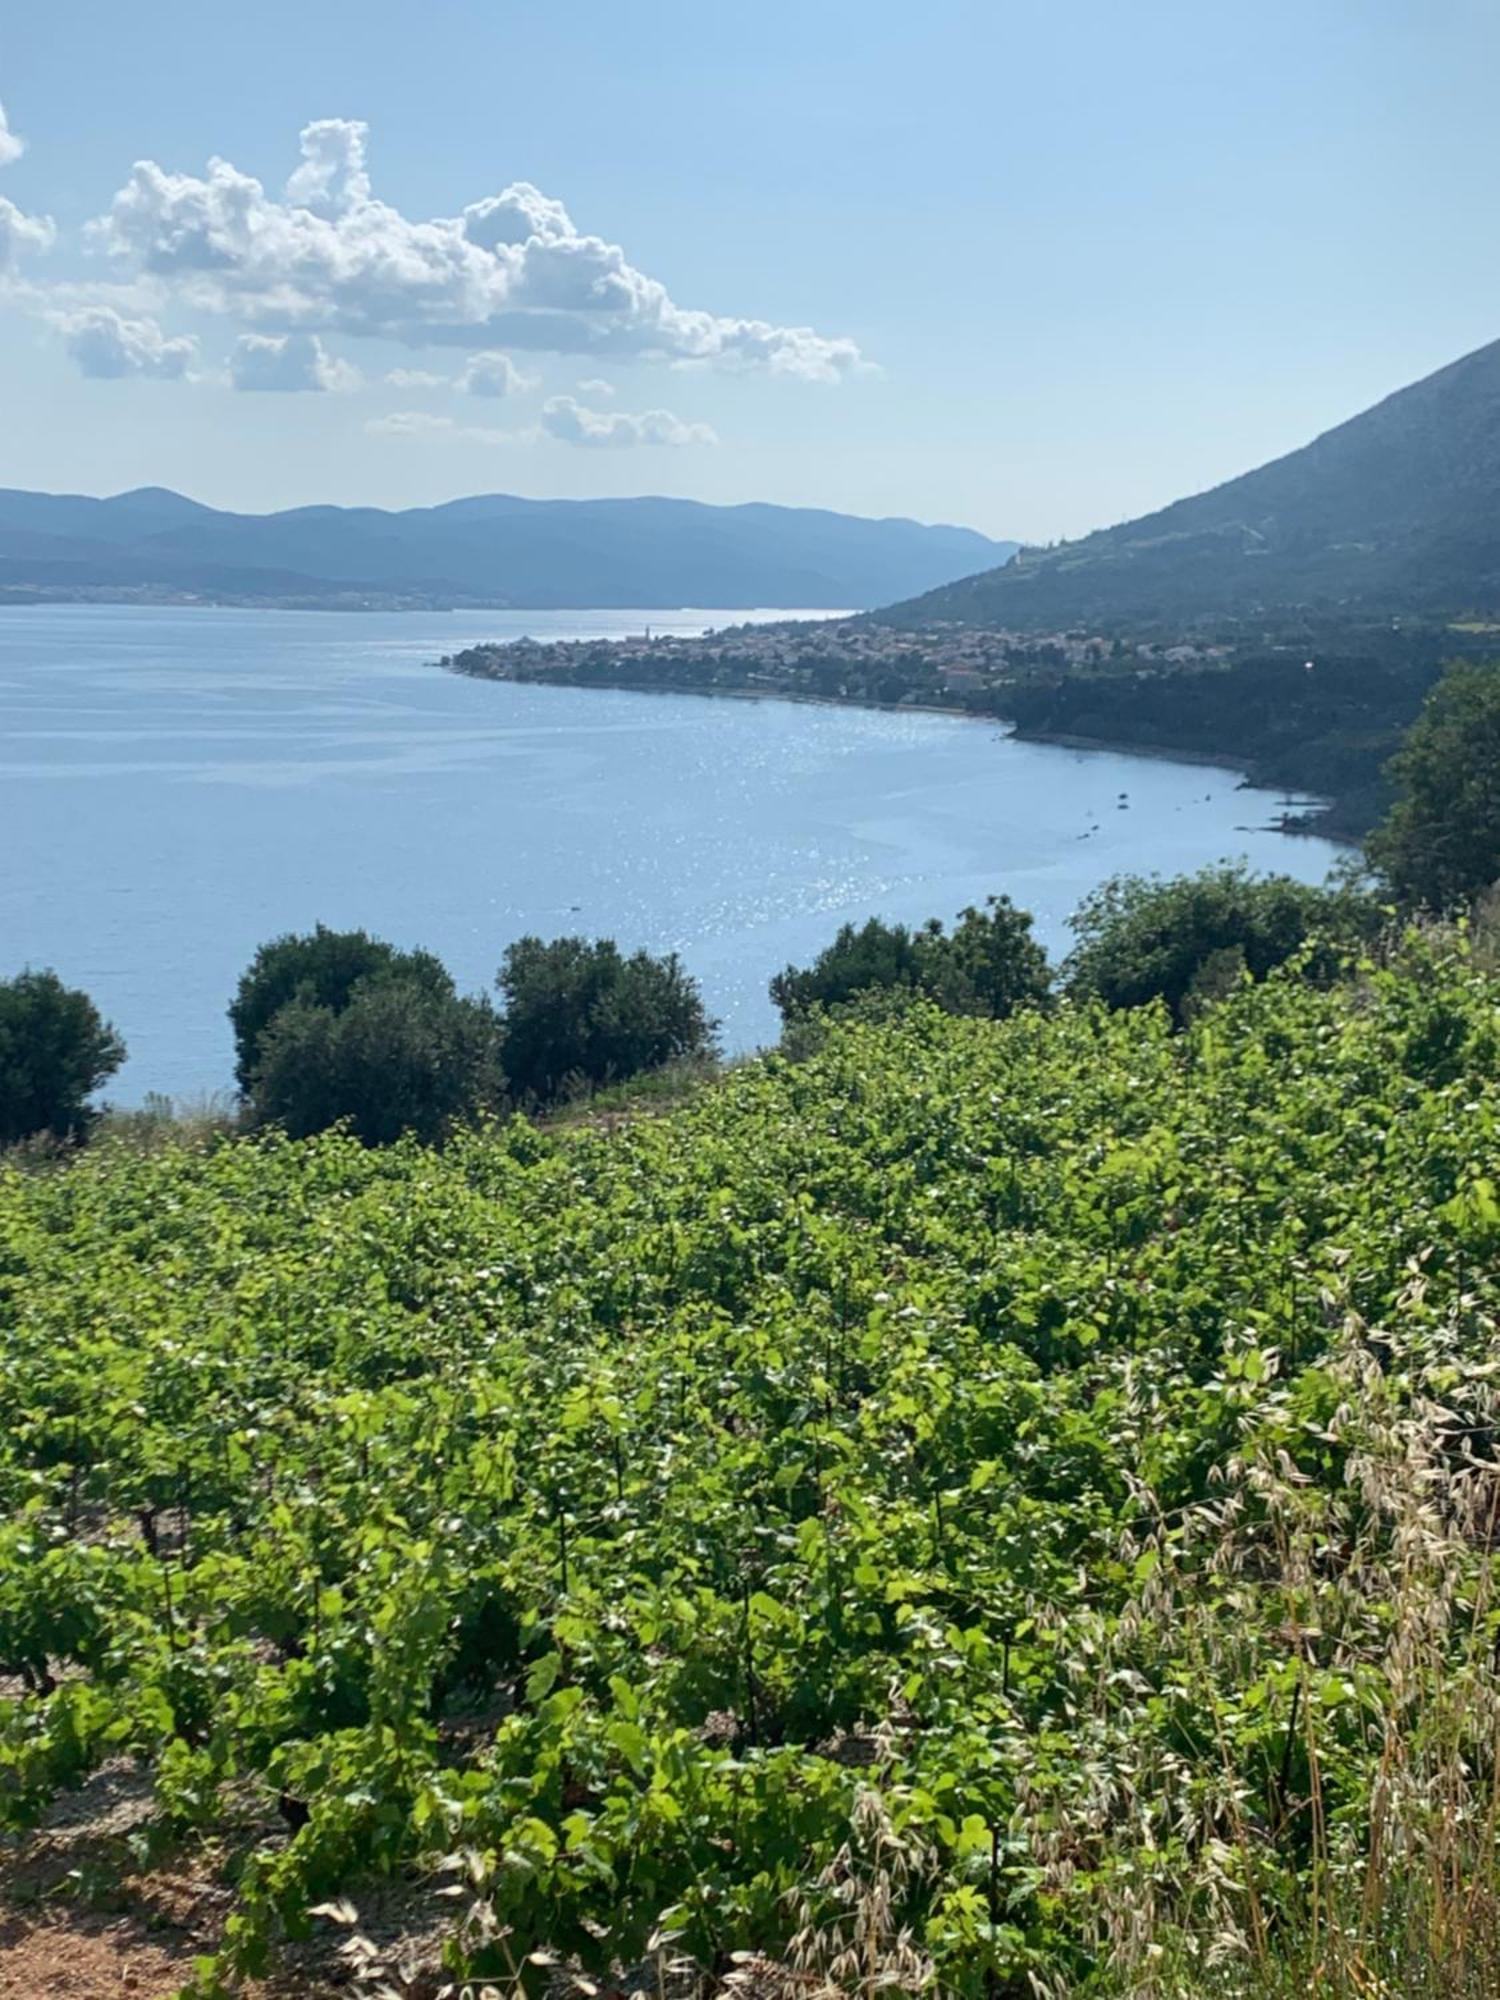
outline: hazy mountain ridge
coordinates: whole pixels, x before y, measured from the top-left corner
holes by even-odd
[[[946,585],[880,614],[897,624],[955,620],[1033,629],[1146,622],[1181,627],[1208,619],[1295,608],[1443,615],[1500,611],[1500,342],[1492,343],[1409,386],[1282,458],[1151,514],[1050,549],[1023,549],[1012,564]]]
[[[165,489],[145,488],[107,498],[0,490],[0,591],[92,595],[114,592],[237,598],[375,599],[537,608],[700,605],[739,609],[767,605],[855,608],[952,580],[981,563],[1006,560],[1015,548],[969,529],[753,503],[729,508],[655,497],[583,501],[538,501],[497,493],[404,511],[313,506],[264,515],[221,512]]]

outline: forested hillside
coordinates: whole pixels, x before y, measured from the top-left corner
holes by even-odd
[[[360,1935],[373,1901],[404,1885],[410,1995],[462,1976],[511,1991],[695,1990],[1143,1994],[1492,1992],[1466,1972],[1495,1941],[1494,1404],[1500,993],[1460,939],[1435,932],[1328,989],[1279,974],[1173,1029],[1162,1013],[1069,1006],[997,1022],[929,1013],[833,1028],[806,1061],[766,1058],[664,1118],[545,1137],[522,1121],[429,1149],[269,1137],[139,1153],[105,1139],[63,1170],[0,1169],[0,1811],[22,1831],[98,1767],[139,1759],[155,1801],[113,1852],[114,1879],[159,1865],[218,1884],[198,1987]]]
[[[1143,623],[1178,629],[1230,615],[1250,619],[1298,608],[1448,617],[1500,609],[1500,344],[1495,342],[1443,368],[1278,460],[1149,515],[1051,548],[1025,550],[1013,561],[879,614],[896,625],[949,620],[1053,631],[1076,625],[1108,627]]]

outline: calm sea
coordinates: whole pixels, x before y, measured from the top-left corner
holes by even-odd
[[[264,938],[321,921],[435,949],[467,989],[490,983],[506,943],[525,932],[611,934],[625,945],[677,950],[701,981],[731,1051],[774,1037],[766,980],[787,961],[805,962],[846,919],[946,917],[998,890],[1033,910],[1048,947],[1066,947],[1066,919],[1088,889],[1118,870],[1180,871],[1229,855],[1318,880],[1335,857],[1330,845],[1264,830],[1277,801],[1218,769],[1012,742],[997,726],[934,715],[483,683],[436,671],[435,657],[482,638],[703,629],[720,612],[352,614],[69,606],[0,609],[0,975],[42,964],[89,991],[126,1037],[131,1057],[109,1094],[127,1104],[152,1089],[187,1096],[227,1086],[232,1065],[225,1008],[241,969]]]

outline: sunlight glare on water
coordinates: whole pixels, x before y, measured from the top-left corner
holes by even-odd
[[[0,846],[0,977],[30,962],[90,991],[132,1052],[109,1094],[127,1104],[151,1089],[190,1095],[227,1086],[232,1066],[225,1008],[242,968],[265,938],[321,921],[435,949],[467,990],[490,984],[506,944],[523,933],[614,935],[623,946],[678,950],[701,981],[730,1051],[774,1038],[768,977],[815,954],[841,923],[875,914],[915,922],[1003,891],[1034,912],[1049,950],[1066,949],[1068,916],[1095,883],[1122,869],[1175,872],[1228,856],[1319,880],[1336,850],[1267,830],[1276,801],[1219,769],[1010,741],[998,725],[922,713],[521,686],[467,680],[435,669],[437,656],[486,638],[699,629],[745,616],[702,612],[378,614],[53,606],[0,609],[0,770],[7,834]]]

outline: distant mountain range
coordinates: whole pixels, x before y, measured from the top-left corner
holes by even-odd
[[[1226,616],[1248,620],[1266,612],[1487,616],[1500,611],[1500,342],[1493,343],[1417,382],[1284,458],[1158,512],[1049,549],[1025,549],[1014,561],[883,610],[882,621],[918,625],[947,620],[1034,630],[1150,624],[1179,629]]]
[[[860,608],[919,592],[1011,557],[1016,547],[967,529],[758,504],[722,507],[666,498],[546,501],[491,494],[403,512],[318,505],[260,516],[217,511],[163,488],[143,488],[105,499],[0,489],[0,601],[94,597],[343,605],[394,604],[548,608],[613,607]]]

